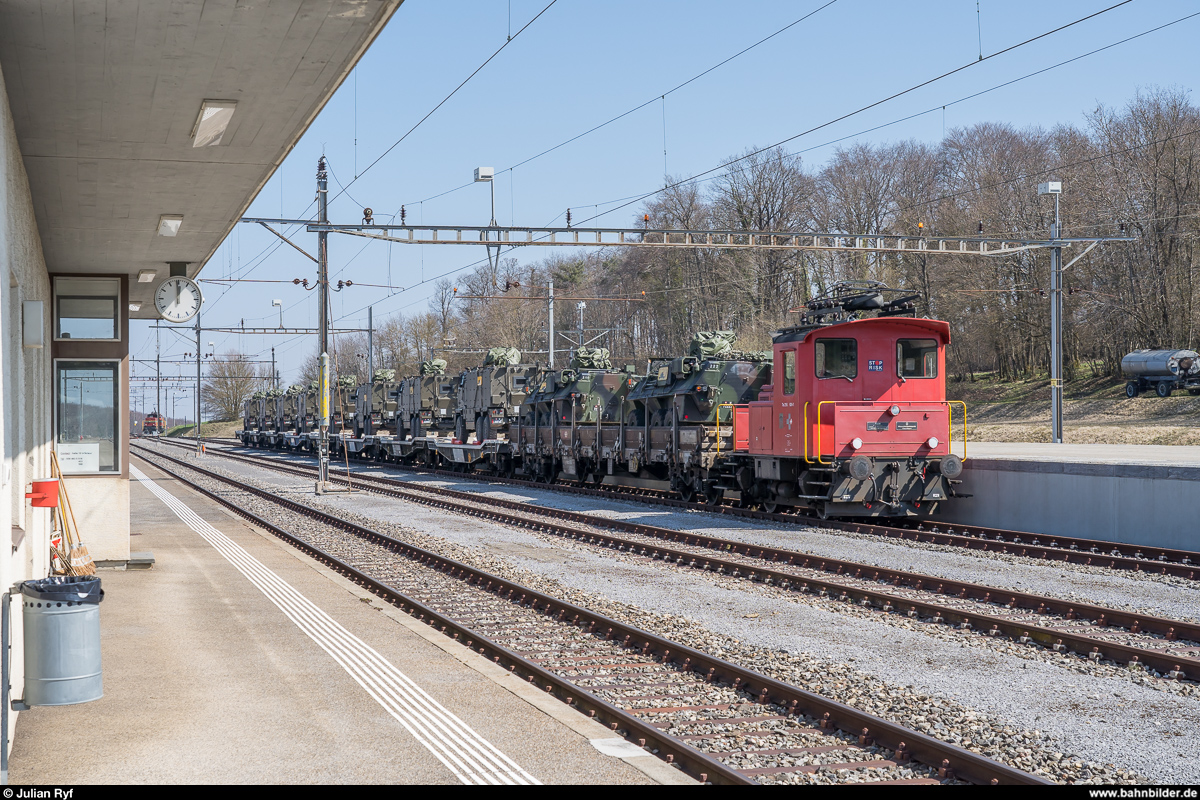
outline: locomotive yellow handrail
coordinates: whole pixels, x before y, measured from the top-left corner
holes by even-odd
[[[834,457],[832,454],[829,462],[822,461],[821,442],[822,438],[821,421],[821,406],[838,402],[833,400],[826,400],[817,402],[816,423],[818,427],[818,431],[816,447],[816,462],[822,464],[834,464]],[[836,427],[835,429],[835,438],[836,436]]]
[[[727,407],[733,408],[735,404],[731,403],[724,403],[717,406],[716,425],[716,436],[717,440],[716,457],[720,457],[721,434],[720,413],[720,408]],[[735,416],[736,412],[731,412],[731,424],[736,439],[735,424]],[[736,440],[733,447],[736,451]]]
[[[964,401],[946,401],[948,409],[948,450],[952,455],[952,404],[958,404],[962,406],[963,414],[963,455],[961,459],[964,463],[967,459],[967,409]]]
[[[810,402],[806,401],[804,405],[803,414],[803,424],[804,428],[803,441],[803,454],[806,463],[814,463],[809,457],[807,448],[808,440],[807,434],[809,429],[807,413]]]

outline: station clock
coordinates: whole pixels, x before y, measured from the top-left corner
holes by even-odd
[[[161,317],[168,322],[181,323],[189,321],[199,312],[203,299],[200,288],[196,282],[184,276],[175,276],[167,279],[157,287],[154,297],[156,309]]]

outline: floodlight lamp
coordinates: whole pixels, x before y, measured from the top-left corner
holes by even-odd
[[[494,178],[494,167],[477,167],[474,172],[474,182],[491,182]]]
[[[1062,190],[1062,185],[1061,181],[1051,181],[1040,183],[1038,187],[1038,195],[1055,194],[1061,194]]]

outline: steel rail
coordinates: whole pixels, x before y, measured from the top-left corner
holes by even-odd
[[[1068,650],[1093,659],[1102,657],[1121,664],[1158,670],[1175,677],[1200,676],[1200,659],[1115,642],[1098,640],[1095,636],[1052,629],[1046,626],[901,596],[893,593],[789,572],[786,567],[791,566],[945,595],[953,598],[1056,615],[1066,620],[1088,620],[1100,627],[1121,627],[1132,633],[1158,634],[1168,641],[1180,639],[1200,642],[1200,625],[1192,623],[928,575],[709,536],[526,503],[359,473],[354,479],[376,491],[405,500],[574,539],[589,538],[587,543],[633,551],[692,567],[804,592],[841,592],[840,599],[895,612],[947,620],[964,628],[1000,635],[1025,643],[1031,640],[1057,651]],[[648,548],[645,544],[527,518],[531,514],[595,528],[605,528],[730,554],[763,561],[762,567],[712,556],[698,566],[696,553],[666,547]],[[223,452],[222,457],[265,466],[278,471],[311,478],[311,471],[299,465]],[[479,505],[490,506],[518,513],[488,512]]]
[[[727,504],[713,505],[670,497],[666,491],[610,483],[598,488],[560,484],[545,484],[488,473],[462,472],[419,467],[388,461],[397,468],[457,478],[521,486],[534,486],[558,492],[609,498],[642,497],[665,506],[745,518],[842,530],[850,532],[1041,559],[1073,564],[1179,577],[1191,580],[1200,580],[1200,552],[1073,537],[1024,532],[947,522],[944,532],[934,518],[920,519],[916,528],[905,527],[908,523],[867,523],[845,519],[822,519],[802,513],[767,512]],[[227,446],[245,447],[239,441],[213,440]]]
[[[141,450],[281,506],[345,530],[478,586],[487,581],[487,591],[510,590],[532,600],[533,608],[543,605],[543,613],[563,620],[570,616],[571,624],[607,628],[606,636],[645,642],[642,651],[669,663],[684,659],[680,670],[704,675],[707,681],[725,682],[751,694],[757,690],[760,703],[773,703],[786,709],[788,715],[805,714],[819,720],[824,730],[839,730],[909,756],[919,762],[937,768],[940,777],[982,784],[1049,785],[1053,782],[761,674],[676,642],[618,621],[294,501],[255,488],[165,454],[137,446]],[[711,781],[716,777],[735,784],[751,782],[746,776],[579,687],[385,585],[228,500],[150,461],[154,465],[234,511],[360,581],[363,585],[413,614],[424,614],[430,621],[467,638],[469,646],[514,671],[518,668],[533,681],[544,681],[548,692],[604,722],[638,732],[640,738],[658,745],[659,756]]]

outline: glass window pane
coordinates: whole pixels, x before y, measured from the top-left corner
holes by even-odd
[[[902,339],[897,341],[897,374],[905,379],[912,378],[937,378],[938,356],[938,346],[936,341],[931,339]]]
[[[118,305],[120,289],[120,280],[112,279],[58,278],[55,282],[55,337],[59,339],[88,340],[112,340],[118,338]]]
[[[815,356],[815,370],[817,378],[855,378],[857,374],[857,341],[853,339],[824,339],[816,341]]]
[[[119,361],[55,361],[56,415],[55,447],[63,472],[67,474],[117,472],[119,468],[117,456],[118,416],[119,407],[117,394]]]
[[[789,395],[794,394],[795,388],[795,364],[796,354],[794,350],[789,350],[784,352],[784,384],[783,388],[784,394]]]

